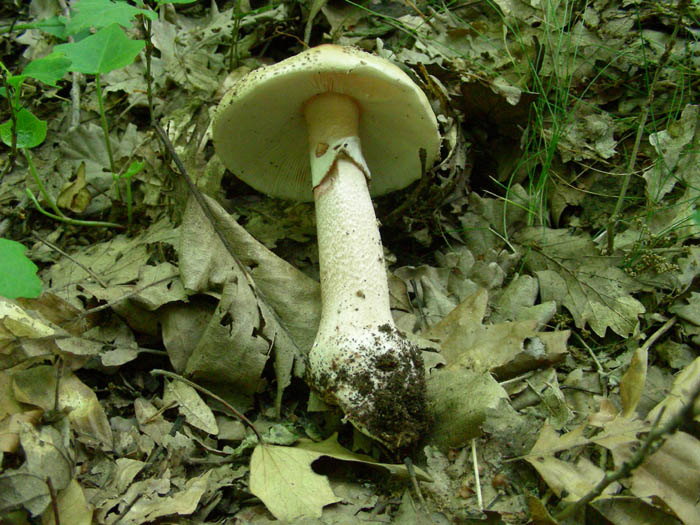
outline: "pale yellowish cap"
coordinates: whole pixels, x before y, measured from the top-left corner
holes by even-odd
[[[419,149],[426,149],[427,165],[431,166],[438,156],[440,140],[436,118],[424,93],[401,69],[384,59],[356,49],[322,44],[273,65],[255,70],[233,86],[220,103],[213,124],[213,139],[217,155],[236,176],[257,190],[278,198],[313,201],[307,130],[303,110],[306,101],[320,93],[333,92],[353,97],[360,109],[359,136],[364,157],[371,174],[371,195],[380,195],[403,188],[421,176]]]

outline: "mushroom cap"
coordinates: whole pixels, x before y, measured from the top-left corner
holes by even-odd
[[[425,95],[401,69],[384,59],[356,49],[327,44],[310,49],[273,65],[255,70],[234,85],[219,104],[213,123],[213,139],[217,155],[236,176],[257,190],[275,197],[305,201],[313,200],[307,129],[303,111],[306,101],[318,94],[332,92],[353,97],[360,109],[359,135],[363,154],[371,173],[370,193],[380,195],[402,188],[421,177],[420,148],[426,149],[427,166],[431,166],[438,155],[440,138],[436,118]]]

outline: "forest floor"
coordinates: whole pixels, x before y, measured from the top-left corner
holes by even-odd
[[[695,0],[659,3],[542,1],[224,1],[14,0],[0,5],[1,82],[0,91],[0,387],[0,520],[4,523],[376,523],[699,524],[700,514],[700,383],[700,4]],[[315,337],[320,315],[319,271],[313,203],[277,200],[255,191],[226,170],[212,143],[212,119],[225,92],[249,72],[323,43],[358,47],[397,64],[424,90],[437,117],[442,139],[439,157],[415,185],[374,200],[388,267],[393,316],[398,328],[423,348],[432,426],[411,453],[392,453],[343,422],[341,413],[317,400],[303,381],[305,357]]]

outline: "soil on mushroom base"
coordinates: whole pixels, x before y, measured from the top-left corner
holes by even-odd
[[[335,374],[325,373],[318,375],[315,385],[326,402],[341,406],[346,415],[355,426],[366,431],[394,450],[412,445],[424,435],[429,423],[426,401],[426,387],[422,354],[416,346],[407,341],[397,329],[389,325],[382,325],[378,330],[374,347],[356,347],[358,355],[372,355],[366,367],[357,372],[352,372],[351,368],[335,361],[331,366]],[[354,398],[358,401],[351,406],[338,401],[336,396],[339,384],[356,393]],[[388,338],[393,351],[386,351]]]

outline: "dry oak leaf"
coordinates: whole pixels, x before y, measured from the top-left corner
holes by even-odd
[[[641,289],[641,285],[616,266],[618,262],[616,258],[603,256],[589,237],[585,234],[573,234],[568,230],[531,227],[523,230],[515,236],[527,256],[524,263],[538,277],[542,302],[553,300],[562,305],[571,313],[577,328],[582,329],[588,324],[599,337],[604,337],[608,328],[622,337],[627,337],[636,328],[638,316],[646,311],[644,306],[630,294]]]

